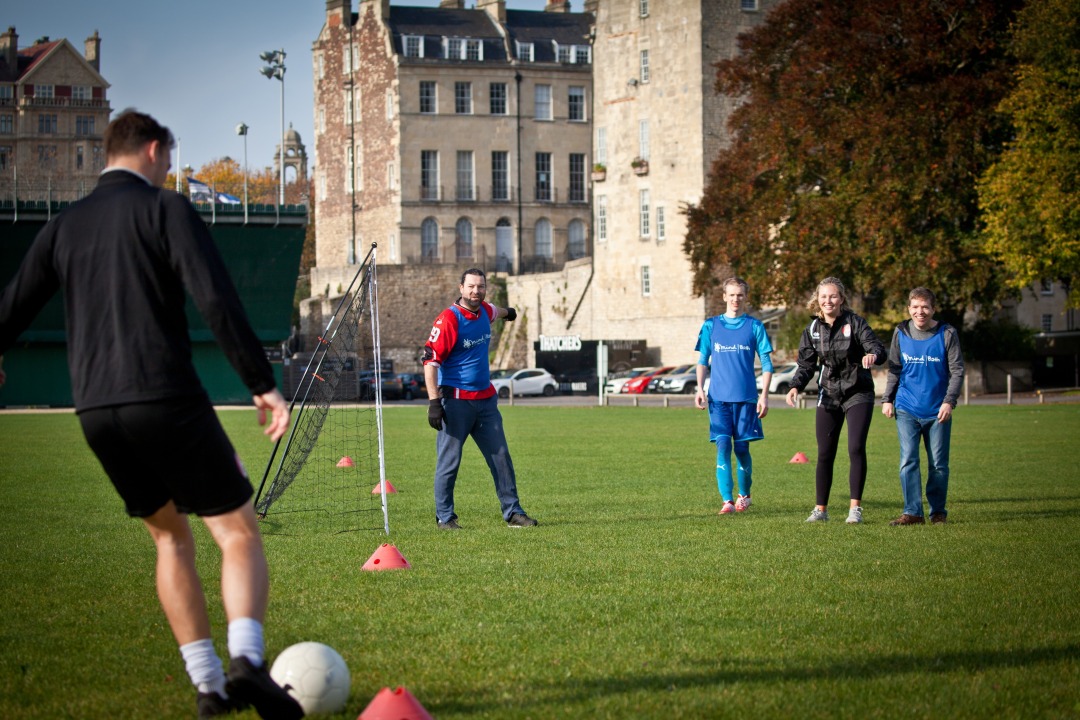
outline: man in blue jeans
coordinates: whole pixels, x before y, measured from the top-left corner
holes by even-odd
[[[471,436],[481,451],[491,471],[504,520],[510,528],[534,527],[538,522],[526,514],[519,503],[515,472],[506,440],[496,390],[491,384],[488,354],[491,337],[491,322],[497,319],[516,320],[516,309],[496,307],[486,301],[486,276],[482,269],[470,268],[461,277],[458,300],[436,318],[424,350],[423,364],[429,400],[428,423],[437,432],[437,462],[434,481],[437,528],[444,530],[460,530],[454,506],[454,491],[465,441]]]
[[[957,403],[964,373],[964,365],[957,332],[953,326],[933,320],[935,297],[930,290],[920,287],[910,291],[908,310],[911,319],[903,322],[895,329],[889,353],[889,373],[883,400],[883,415],[896,418],[900,449],[900,478],[904,504],[903,514],[889,524],[894,526],[924,524],[920,462],[920,438],[926,447],[928,471],[926,493],[932,524],[945,524],[947,516],[946,503],[949,474],[949,452],[952,412]]]

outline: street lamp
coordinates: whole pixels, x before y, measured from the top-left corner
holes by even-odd
[[[249,127],[242,122],[236,126],[236,133],[244,138],[244,162],[243,167],[244,189],[244,196],[243,200],[244,208],[244,221],[246,225],[248,221],[248,182],[247,159],[247,136]]]
[[[269,79],[277,78],[281,83],[281,144],[279,152],[279,167],[280,171],[279,194],[279,205],[284,205],[285,167],[284,161],[285,143],[284,79],[286,68],[284,63],[286,55],[285,51],[281,49],[268,51],[261,53],[259,58],[269,64],[261,69],[260,73]]]

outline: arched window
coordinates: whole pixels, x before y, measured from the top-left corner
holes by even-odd
[[[466,218],[460,218],[456,224],[456,236],[455,240],[456,252],[457,259],[471,259],[473,256],[473,227],[471,221]]]
[[[535,254],[539,257],[552,258],[552,226],[549,220],[542,218],[535,224],[535,234],[534,238]]]
[[[434,259],[438,257],[439,251],[439,230],[437,222],[434,218],[429,217],[423,220],[421,227],[421,256],[425,259]]]
[[[568,229],[568,240],[567,255],[569,260],[581,258],[586,255],[586,228],[585,223],[580,220],[575,219],[570,222]]]

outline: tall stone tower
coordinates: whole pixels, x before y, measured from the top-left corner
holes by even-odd
[[[307,157],[306,150],[299,133],[290,124],[284,138],[284,161],[286,170],[291,169],[295,175],[293,180],[306,186],[307,174]],[[274,156],[274,167],[275,173],[280,173],[282,153],[282,146],[279,145]]]

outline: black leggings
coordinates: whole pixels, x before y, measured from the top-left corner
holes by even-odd
[[[856,404],[847,410],[816,407],[816,432],[818,451],[818,458],[816,466],[816,505],[827,506],[833,480],[833,468],[838,449],[840,432],[847,418],[848,424],[848,452],[850,464],[849,476],[850,496],[852,500],[861,500],[867,474],[866,442],[873,413],[874,402]]]

